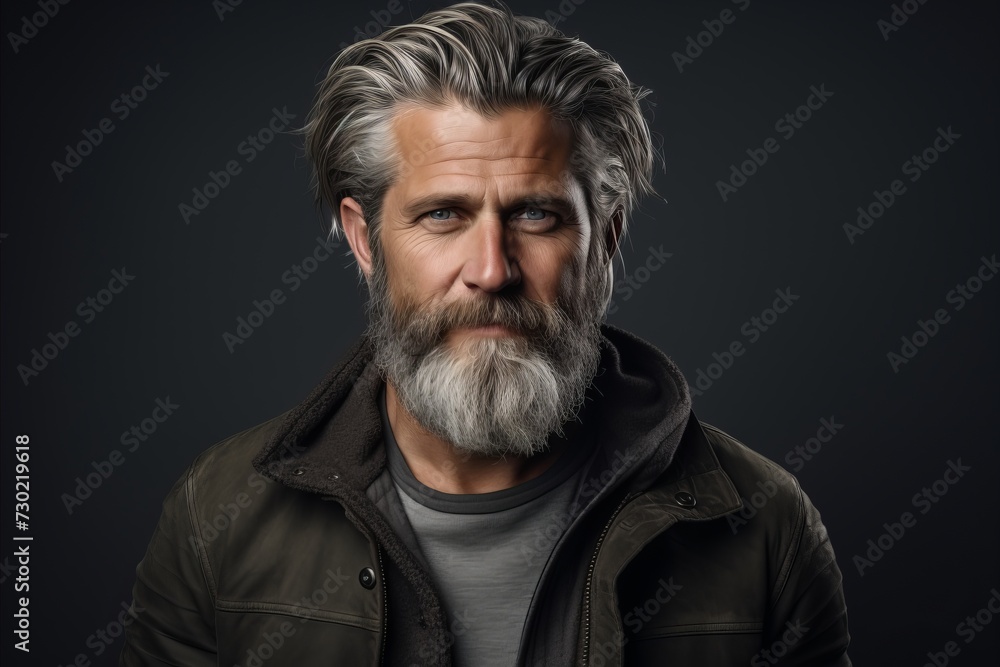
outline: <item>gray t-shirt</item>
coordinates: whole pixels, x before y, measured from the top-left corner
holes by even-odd
[[[386,415],[384,388],[380,400],[389,470],[419,546],[443,598],[454,646],[453,653],[455,667],[508,667],[516,662],[526,615],[541,574],[553,548],[572,517],[570,507],[592,442],[573,442],[553,464],[539,476],[513,488],[486,494],[446,494],[423,485],[414,477],[399,450]]]

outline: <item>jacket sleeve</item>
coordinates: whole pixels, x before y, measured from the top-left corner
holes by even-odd
[[[131,612],[132,620],[127,626],[125,642],[119,663],[122,667],[157,666],[214,667],[217,663],[214,618],[214,585],[203,543],[193,521],[192,466],[175,484],[164,501],[161,516],[143,559],[137,567]]]
[[[850,639],[848,630],[846,605],[842,587],[842,576],[828,534],[818,511],[798,484],[799,506],[789,552],[782,567],[785,576],[780,579],[765,632],[765,642],[753,665],[772,665],[779,657],[782,665],[797,665],[815,667],[851,667],[847,651]]]

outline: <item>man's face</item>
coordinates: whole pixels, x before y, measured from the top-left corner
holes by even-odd
[[[572,140],[570,128],[552,121],[547,112],[510,110],[496,120],[488,120],[471,110],[454,107],[444,109],[413,108],[400,114],[394,127],[402,162],[400,175],[384,197],[380,244],[385,254],[390,291],[399,306],[421,307],[486,300],[492,295],[512,292],[544,304],[554,304],[559,293],[579,293],[592,230],[581,186],[568,172]],[[446,332],[450,343],[469,338],[503,334],[464,327]]]
[[[377,243],[372,243],[371,288],[371,329],[378,364],[384,369],[408,411],[427,429],[466,451],[487,455],[532,454],[544,449],[548,435],[574,414],[597,368],[603,263],[590,252],[592,229],[582,188],[569,170],[573,141],[571,130],[541,109],[509,110],[496,119],[487,119],[470,110],[455,106],[443,109],[411,108],[398,114],[393,128],[401,159],[396,180],[385,194]]]

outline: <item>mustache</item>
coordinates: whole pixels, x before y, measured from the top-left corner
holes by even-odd
[[[441,341],[449,330],[457,328],[468,328],[495,325],[505,326],[523,335],[542,335],[551,334],[560,330],[564,318],[557,304],[545,304],[518,294],[499,294],[491,296],[449,302],[437,307],[410,307],[408,313],[399,313],[401,322],[408,338],[422,341],[426,344],[435,344]]]

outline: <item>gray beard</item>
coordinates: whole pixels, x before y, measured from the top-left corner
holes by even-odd
[[[555,305],[541,304],[512,291],[420,311],[415,303],[396,308],[390,301],[382,251],[373,249],[369,334],[374,346],[376,366],[393,385],[402,404],[424,429],[452,444],[459,452],[488,457],[531,456],[548,450],[550,434],[564,438],[563,425],[576,416],[599,366],[601,337],[600,328],[608,289],[597,266],[588,267],[585,293],[569,302],[561,294]],[[485,324],[504,324],[520,332],[517,336],[472,337],[453,346],[442,340],[449,330],[461,326],[476,326]]]

